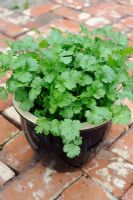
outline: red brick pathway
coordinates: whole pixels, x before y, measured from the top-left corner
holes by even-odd
[[[12,106],[11,98],[10,95],[8,101],[4,102],[0,100],[0,187],[0,199],[3,200],[83,200],[133,200],[133,126],[113,125],[109,134],[104,143],[103,147],[91,161],[87,163],[80,169],[74,172],[66,172],[62,173],[43,166],[37,161],[33,152],[21,130],[19,117]],[[5,40],[15,40],[27,34],[37,37],[37,33],[33,32],[33,28],[38,28],[43,35],[47,35],[51,27],[57,27],[63,30],[67,30],[75,32],[79,32],[79,24],[84,23],[91,29],[95,27],[101,27],[107,24],[111,24],[116,29],[124,32],[128,35],[129,41],[129,45],[133,46],[133,0],[116,0],[109,1],[103,0],[52,0],[43,5],[33,6],[28,9],[21,12],[14,12],[4,8],[0,7],[0,50],[5,51],[7,46]],[[125,100],[132,112],[133,114],[133,104],[127,100]],[[0,84],[4,84],[5,80],[11,75],[9,73],[4,79],[0,79]]]

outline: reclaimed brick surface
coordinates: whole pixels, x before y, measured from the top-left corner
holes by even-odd
[[[90,6],[90,1],[88,0],[82,1],[84,0],[51,0],[54,2],[59,3],[66,6],[73,8],[77,10],[79,10],[87,7]]]
[[[21,171],[25,169],[28,165],[34,161],[34,154],[24,135],[21,133],[19,134],[8,142],[8,143],[5,144],[3,149],[0,153],[0,160],[1,160],[5,163],[10,166],[14,169],[18,171]]]
[[[20,131],[12,124],[8,121],[1,115],[0,116],[0,145],[2,145],[12,137],[15,135],[16,135],[17,131],[18,132]]]
[[[20,117],[12,106],[11,95],[6,103],[0,99],[0,109],[2,116],[0,115],[0,172],[0,186],[2,186],[0,193],[0,199],[5,200],[19,200],[23,199],[30,200],[84,200],[133,200],[133,149],[133,129],[133,103],[127,99],[123,102],[128,106],[132,113],[132,120],[131,124],[127,126],[123,125],[113,125],[109,133],[104,142],[103,149],[89,162],[84,165],[81,173],[80,169],[76,169],[76,172],[64,172],[60,173],[52,169],[45,167],[38,163],[33,152],[24,135],[19,132],[15,137],[14,133],[20,131],[12,124],[16,124],[20,128]],[[25,35],[31,35],[34,37],[39,37],[39,30],[42,36],[47,36],[49,33],[52,26],[60,29],[63,31],[71,31],[77,34],[80,30],[80,23],[86,24],[90,30],[96,27],[101,27],[105,25],[111,24],[115,30],[123,32],[127,34],[129,40],[128,42],[130,46],[133,46],[133,1],[129,0],[114,0],[110,1],[94,0],[45,0],[42,5],[30,5],[28,9],[15,11],[0,6],[0,51],[6,51],[7,47],[5,39],[20,39],[25,37]],[[58,167],[59,162],[55,162],[55,158],[51,160],[49,156],[45,155],[45,160],[53,166]],[[10,74],[9,72],[6,77],[0,78],[0,85],[4,85]],[[64,162],[62,165],[62,172],[64,163],[68,169],[68,164]],[[133,57],[130,57],[128,61],[133,62]],[[13,168],[17,173],[15,178],[12,178],[15,176]],[[130,71],[129,73],[130,77],[132,74]],[[7,119],[3,118],[4,115]]]
[[[114,11],[117,6],[118,5],[112,2],[101,2],[96,4],[95,4],[85,9],[85,11],[89,13],[90,14],[97,16],[99,16],[109,13],[113,10]]]
[[[4,100],[0,99],[0,112],[3,111],[12,105],[12,98],[10,94],[7,99],[8,100]]]
[[[73,9],[65,7],[61,6],[63,7],[60,7],[56,9],[55,8],[54,14],[58,15],[59,16],[73,20],[79,21],[83,21],[87,19],[92,15],[89,14],[84,12],[80,12],[76,11]]]
[[[21,121],[20,123],[20,116],[19,115],[13,106],[8,107],[7,110],[6,108],[2,114],[11,121],[18,125],[20,125]]]
[[[50,24],[50,27],[55,27],[61,29],[63,31],[68,31],[76,33],[79,32],[80,28],[80,27],[79,23],[75,22],[71,20],[63,19],[59,19],[54,21],[52,21],[54,22]]]
[[[112,152],[116,153],[117,154],[130,162],[132,162],[133,164],[133,130],[130,130],[129,132],[122,137],[114,144],[112,148]]]
[[[81,176],[81,172],[80,171],[69,173],[61,173],[57,172],[52,169],[43,167],[40,163],[38,164],[37,164],[32,168],[28,170],[13,181],[0,193],[0,198],[1,200],[5,200],[10,199],[10,198],[12,194],[12,200],[25,200],[23,199],[32,200],[50,200],[55,199],[59,196],[62,191],[75,181]]]
[[[132,200],[133,198],[133,185],[126,193],[122,198],[122,200]]]
[[[85,24],[91,27],[95,27],[93,28],[98,27],[102,27],[108,24],[110,24],[110,21],[104,17],[91,17],[93,18],[89,18],[86,22],[85,20]]]
[[[91,200],[110,200],[110,194],[107,192],[106,192],[100,187],[90,178],[86,176],[82,177],[66,190],[63,192],[60,198],[60,200]]]
[[[94,180],[108,191],[114,195],[116,197],[120,198],[127,190],[133,182],[133,165],[125,161],[123,158],[119,157],[112,153],[104,150],[101,150],[97,156],[90,162],[84,165],[83,169],[88,175],[92,177],[93,181]]]
[[[47,5],[45,2],[45,4],[34,7],[29,10],[29,14],[32,16],[37,17],[35,16],[40,16],[41,15],[49,12],[52,11],[58,7],[59,7],[59,5],[51,3],[47,3]]]
[[[15,176],[15,174],[7,165],[0,161],[0,186],[1,186],[11,179]]]
[[[46,13],[36,18],[33,18],[27,22],[24,26],[28,27],[29,28],[39,28],[51,22],[51,21],[56,19],[56,15],[55,17],[52,13]]]
[[[125,125],[123,125],[113,124],[110,131],[109,132],[104,142],[104,145],[108,147],[109,146],[118,138],[127,130],[127,126]]]
[[[4,49],[5,47],[6,49],[7,45],[6,40],[8,40],[8,37],[7,37],[0,33],[0,47]]]
[[[120,21],[124,26],[129,26],[127,27],[133,28],[133,17],[127,17],[125,18]]]
[[[27,31],[27,28],[24,28],[20,26],[10,22],[6,21],[2,19],[0,19],[0,32],[1,32],[8,36],[13,38],[23,33],[23,32]]]

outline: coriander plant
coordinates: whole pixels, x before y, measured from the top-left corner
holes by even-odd
[[[15,100],[20,102],[20,108],[25,111],[28,111],[38,117],[36,129],[36,134],[50,134],[61,137],[64,147],[64,151],[70,159],[80,154],[80,146],[82,143],[82,139],[80,135],[80,131],[82,127],[82,122],[88,122],[88,124],[100,124],[111,119],[115,123],[128,124],[130,121],[130,111],[126,106],[121,103],[124,98],[127,97],[133,100],[131,89],[133,85],[133,78],[127,74],[129,68],[133,71],[133,64],[127,62],[128,56],[133,53],[133,48],[128,47],[126,36],[122,33],[117,32],[113,32],[112,28],[108,26],[106,27],[89,31],[85,26],[81,25],[81,34],[63,33],[59,30],[53,29],[47,38],[40,38],[36,40],[29,36],[22,40],[17,41],[14,43],[10,43],[10,49],[5,53],[0,53],[0,75],[2,76],[6,74],[6,72],[11,71],[11,77],[7,82],[5,87],[0,87],[1,97],[5,98],[10,93],[14,94]]]

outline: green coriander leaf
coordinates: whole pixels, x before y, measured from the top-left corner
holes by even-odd
[[[52,73],[47,74],[44,78],[44,81],[48,83],[52,83],[52,82],[54,79],[54,74]]]
[[[116,76],[115,73],[112,68],[106,65],[102,66],[101,66],[99,70],[100,71],[95,72],[96,77],[100,80],[105,83],[108,83],[113,82]]]
[[[69,56],[65,57],[61,57],[60,59],[63,63],[67,65],[71,63],[72,61],[72,56]]]
[[[39,77],[35,77],[35,78],[32,82],[31,84],[32,88],[39,89],[41,88],[43,83],[43,79],[42,79]]]
[[[8,96],[7,90],[3,87],[0,87],[0,98],[4,100],[6,100]]]
[[[38,96],[41,92],[41,88],[36,88],[38,89],[32,88],[29,92],[29,99],[33,102]]]
[[[37,124],[36,128],[35,129],[37,134],[41,133],[45,133],[43,134],[48,135],[50,131],[51,125],[50,121],[44,117],[38,119],[36,124]]]
[[[131,121],[131,113],[128,107],[124,105],[113,105],[111,108],[112,114],[113,112],[113,117],[112,119],[113,123],[120,124],[129,124]]]
[[[102,107],[95,107],[90,111],[91,110],[86,111],[85,115],[87,119],[87,122],[90,124],[99,124],[107,120],[110,120],[112,116],[111,117],[111,113],[108,108]]]
[[[35,105],[32,103],[33,102],[28,99],[24,99],[23,102],[20,103],[20,109],[24,110],[25,111],[30,111],[30,109]]]
[[[39,42],[39,46],[40,48],[44,48],[48,47],[48,43],[46,39],[42,38],[41,39]]]
[[[33,37],[29,36],[25,37],[23,40],[19,40],[11,44],[11,49],[18,52],[21,51],[30,50],[28,51],[33,51],[38,48],[38,44],[34,41]]]
[[[28,97],[28,93],[26,87],[22,87],[24,88],[17,88],[15,91],[15,100],[18,101],[22,101]]]
[[[93,78],[92,80],[91,76],[87,75],[83,75],[80,80],[79,84],[82,86],[89,85],[93,82]]]
[[[73,158],[79,155],[80,154],[80,150],[79,146],[76,145],[72,143],[68,144],[70,143],[66,144],[65,144],[63,149],[65,153],[66,153],[69,158]]]
[[[74,144],[77,145],[81,145],[82,143],[82,138],[80,137],[76,137],[74,141]]]
[[[106,91],[105,90],[103,83],[97,80],[94,82],[93,83],[91,87],[90,86],[90,90],[92,93],[94,98],[99,99],[105,96]]]
[[[35,71],[35,72],[39,69],[39,65],[36,59],[31,58],[33,57],[28,57],[26,61],[27,66],[29,67],[29,71],[32,71],[30,72]]]
[[[67,141],[71,141],[70,142],[74,140],[76,138],[74,137],[79,137],[80,131],[80,130],[82,127],[81,123],[79,122],[81,121],[75,120],[67,119],[63,119],[65,120],[61,122],[60,127],[61,135],[67,139]]]
[[[132,70],[133,70],[133,62],[129,62],[127,65],[128,68]]]
[[[80,57],[80,65],[83,70],[88,71],[95,71],[96,67],[95,68],[95,64],[97,64],[97,61],[95,57],[90,55],[86,55],[82,54]]]
[[[51,45],[59,44],[63,42],[64,40],[64,38],[62,34],[61,35],[61,31],[55,28],[53,28],[52,31],[51,31],[49,36],[48,37],[48,43]]]
[[[59,127],[60,123],[57,119],[55,119],[51,121],[51,130],[50,128],[51,133],[55,136],[60,136],[60,131]]]
[[[61,74],[61,77],[64,82],[64,86],[65,85],[67,89],[71,90],[76,87],[76,85],[80,80],[81,76],[81,72],[80,72],[76,70],[69,70],[71,71],[66,71]]]
[[[27,83],[31,81],[32,79],[32,74],[28,72],[22,73],[24,72],[17,72],[15,73],[14,74],[14,78],[19,80],[19,81],[23,83]]]

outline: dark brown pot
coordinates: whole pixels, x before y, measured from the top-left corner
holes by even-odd
[[[92,158],[92,157],[99,148],[108,132],[111,126],[111,121],[106,122],[98,126],[94,127],[90,127],[85,123],[84,122],[84,127],[81,131],[82,140],[81,151],[80,155],[72,159],[68,158],[64,152],[63,151],[63,145],[62,141],[60,137],[55,137],[51,135],[45,136],[47,135],[41,134],[36,134],[34,128],[35,130],[36,122],[37,118],[33,115],[31,113],[22,111],[19,107],[19,103],[15,101],[14,102],[14,106],[17,111],[20,115],[21,119],[23,132],[24,132],[31,146],[35,152],[37,156],[41,161],[44,165],[55,164],[54,161],[55,159],[59,161],[59,162],[63,160],[67,162],[70,166],[76,167],[80,167],[81,166],[88,160]],[[59,168],[63,168],[63,162],[56,167],[54,166],[57,170],[61,171],[63,170]]]

